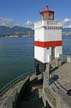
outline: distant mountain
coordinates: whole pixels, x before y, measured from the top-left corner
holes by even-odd
[[[30,33],[31,34],[35,33],[34,32],[31,28],[27,28],[18,26],[15,26],[11,28],[11,27],[4,26],[0,26],[0,35],[3,34],[19,34],[23,33],[25,35],[26,33],[26,35]],[[71,32],[71,28],[63,28],[62,31],[65,32]]]
[[[0,26],[0,34],[11,34],[22,33],[26,33],[30,32],[30,33],[34,31],[30,28],[28,28],[17,26],[15,26],[11,28],[6,26]]]
[[[11,32],[11,28],[4,26],[0,26],[0,34],[7,34]]]
[[[63,28],[63,30],[61,31],[66,32],[71,32],[71,28]]]

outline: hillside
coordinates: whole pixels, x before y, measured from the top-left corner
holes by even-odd
[[[0,35],[13,34],[25,34],[23,35],[33,34],[33,30],[31,28],[27,28],[18,26],[15,26],[11,28],[6,26],[0,26]]]
[[[5,36],[8,35],[6,36],[14,35],[23,36],[21,35],[29,36],[33,36],[34,34],[34,30],[30,29],[32,28],[28,28],[17,26],[15,26],[11,28],[11,27],[4,26],[0,26],[0,38],[1,36]],[[63,28],[62,31],[64,33],[69,33],[70,32],[71,34],[71,28]]]
[[[66,32],[71,32],[71,28],[63,28],[63,30],[61,31]]]

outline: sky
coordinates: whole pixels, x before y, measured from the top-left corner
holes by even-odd
[[[71,0],[0,0],[0,25],[3,24],[3,25],[5,24],[10,26],[15,24],[19,25],[23,25],[25,26],[27,25],[25,24],[30,25],[35,22],[39,20],[40,18],[40,14],[39,14],[41,10],[44,10],[46,5],[48,5],[50,9],[54,10],[55,12],[55,19],[58,20],[64,21],[69,25],[67,26],[71,26],[70,22],[71,24]]]

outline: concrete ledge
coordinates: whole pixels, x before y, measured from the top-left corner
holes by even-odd
[[[67,56],[67,63],[71,63],[71,56]]]
[[[15,99],[16,99],[18,94],[20,91],[22,87],[28,80],[30,76],[28,75],[27,77],[21,80],[17,83],[16,83],[8,89],[9,90],[5,92],[0,98],[0,108],[12,108],[13,107],[13,103]]]

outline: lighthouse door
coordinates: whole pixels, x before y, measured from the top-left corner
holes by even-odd
[[[51,50],[51,58],[54,59],[55,57],[55,47],[52,47]]]

